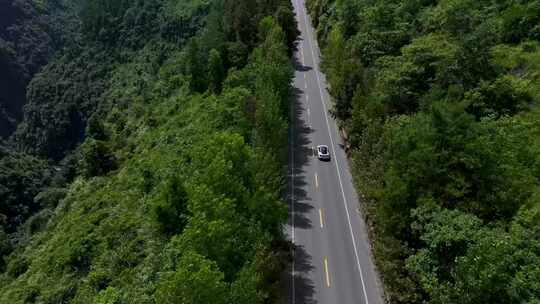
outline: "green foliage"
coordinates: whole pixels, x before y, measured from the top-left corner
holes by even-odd
[[[364,206],[373,229],[374,251],[390,303],[536,303],[540,297],[537,282],[538,239],[530,236],[537,232],[538,218],[533,215],[538,206],[536,189],[540,186],[538,104],[540,99],[538,31],[539,1],[474,1],[468,0],[416,1],[311,0],[307,3],[316,24],[323,48],[324,67],[334,101],[334,112],[345,128],[351,145],[355,179],[365,198]],[[516,225],[526,212],[535,225]]]
[[[82,33],[88,40],[96,40],[108,47],[119,47],[138,48],[144,45],[148,40],[153,38],[158,33],[160,18],[162,16],[161,9],[163,5],[162,1],[154,0],[128,1],[114,1],[101,0],[97,1],[83,1],[81,13],[82,25]],[[123,33],[119,36],[117,33]]]
[[[76,56],[67,55],[51,63],[31,81],[29,85],[25,110],[25,118],[19,126],[15,136],[18,144],[22,149],[30,153],[58,160],[62,158],[79,143],[83,140],[86,122],[102,100],[102,95],[107,86],[106,80],[110,72],[111,58],[107,58],[105,53],[92,53],[92,51],[84,51]]]
[[[97,297],[95,301],[96,304],[117,304],[121,303],[120,296],[118,292],[115,288],[109,287],[106,289],[101,291]]]
[[[166,304],[184,303],[187,304],[199,304],[227,303],[226,294],[227,296],[227,287],[223,280],[223,275],[219,270],[215,264],[209,261],[202,256],[195,253],[186,252],[178,262],[176,271],[165,276],[157,287],[156,296],[156,302]]]
[[[410,259],[410,265],[414,272],[420,275],[422,284],[432,297],[434,303],[458,302],[463,303],[482,303],[487,300],[491,303],[530,302],[537,300],[539,290],[536,283],[538,278],[539,244],[537,235],[538,225],[538,202],[534,200],[531,205],[524,207],[512,223],[510,233],[500,229],[482,228],[479,220],[464,214],[449,215],[449,211],[444,210],[434,215],[438,217],[447,215],[451,216],[443,220],[436,220],[441,231],[434,229],[432,219],[430,224],[423,225],[425,230],[422,237],[427,243],[429,249],[423,249]],[[434,241],[429,235],[442,239],[444,247],[434,251]],[[441,263],[440,259],[431,256],[434,252],[438,252],[451,260]],[[459,223],[467,225],[457,230],[451,226]],[[459,248],[458,252],[452,251],[448,246]],[[444,265],[452,265],[451,269],[443,269]]]
[[[116,161],[115,156],[111,152],[106,142],[90,139],[81,146],[81,157],[79,167],[81,176],[90,177],[104,175],[116,168]]]
[[[493,117],[497,118],[508,115],[513,115],[524,110],[532,104],[533,100],[529,93],[529,86],[528,82],[511,76],[503,76],[490,83],[484,82],[480,83],[478,88],[466,93],[465,99],[469,104],[468,112],[472,113],[479,119],[483,117]]]
[[[10,233],[15,231],[18,225],[22,223],[31,215],[41,208],[33,198],[47,185],[50,178],[50,174],[47,162],[42,160],[28,155],[7,150],[0,146],[0,178],[0,226]]]
[[[287,45],[289,35],[280,26],[291,14],[291,4],[261,2],[257,8],[245,2],[252,12],[227,12],[227,6],[203,1],[172,2],[144,1],[111,3],[98,1],[83,8],[86,51],[76,49],[48,66],[31,84],[32,100],[28,106],[27,120],[20,127],[15,141],[22,149],[58,159],[50,187],[30,196],[48,208],[36,214],[18,229],[32,231],[14,248],[9,248],[0,276],[0,302],[19,303],[232,303],[266,303],[278,298],[278,277],[285,265],[285,247],[281,246],[282,228],[287,216],[287,207],[281,198],[284,184],[282,167],[285,161],[292,68]],[[200,24],[202,15],[221,8],[224,24],[230,14],[240,14],[238,21],[261,26],[250,27],[237,22],[238,37],[230,25],[222,26],[223,42],[208,41],[204,30],[189,40],[176,40],[168,22]],[[150,26],[163,21],[168,34],[164,37],[142,30],[137,42],[128,39],[134,30],[118,41],[111,41],[111,32],[127,25],[126,18],[143,14],[146,7],[150,17],[157,10],[162,17],[143,24]],[[280,4],[283,19],[264,18],[278,10]],[[81,60],[73,60],[76,54],[83,54]],[[67,184],[66,193],[60,186]],[[44,123],[51,116],[52,123]]]
[[[90,138],[97,140],[104,140],[106,139],[105,128],[103,124],[99,119],[98,115],[94,114],[89,119],[86,127],[86,131],[85,132],[87,137]]]
[[[1,271],[5,271],[5,265],[4,256],[7,256],[12,250],[11,245],[8,239],[8,235],[4,232],[4,227],[1,227],[0,230],[0,269]]]
[[[274,15],[274,17],[286,35],[287,45],[289,49],[289,54],[291,54],[294,49],[297,38],[300,33],[299,32],[296,20],[294,13],[290,8],[290,4],[284,1],[282,1]]]
[[[209,89],[213,92],[218,94],[221,90],[221,85],[224,79],[224,75],[223,66],[224,66],[221,55],[218,50],[212,49],[209,54],[208,67],[209,75],[208,73],[209,85]]]
[[[163,185],[163,188],[157,198],[154,206],[153,207],[153,215],[159,226],[161,232],[166,235],[172,235],[180,233],[186,225],[187,209],[187,193],[181,180],[173,177]]]
[[[456,210],[442,209],[433,202],[428,201],[424,201],[420,207],[412,211],[412,215],[415,220],[412,227],[419,230],[414,232],[420,234],[420,240],[425,243],[425,248],[421,249],[408,261],[410,268],[415,269],[419,272],[428,270],[434,273],[424,274],[422,283],[428,286],[439,280],[448,280],[456,259],[466,253],[467,248],[481,238],[481,228],[482,224],[480,220],[474,216]]]
[[[513,3],[506,8],[502,13],[501,17],[502,21],[502,37],[505,42],[512,43],[517,43],[521,41],[529,39],[534,40],[538,40],[540,37],[540,3],[537,1],[528,1],[523,3]]]
[[[26,87],[31,79],[42,67],[48,63],[56,52],[67,41],[72,29],[73,16],[66,11],[66,4],[62,1],[49,0],[39,1],[26,0],[22,1],[7,0],[0,3],[0,121],[0,137],[7,138],[15,129],[17,124],[22,118],[23,107],[26,99]]]
[[[61,55],[45,67],[42,72],[32,79],[28,87],[27,102],[24,111],[24,121],[19,125],[15,136],[19,147],[27,152],[56,160],[60,160],[77,147],[86,137],[85,130],[91,116],[97,116],[94,120],[101,120],[114,102],[103,94],[117,86],[124,86],[129,79],[114,79],[117,74],[116,68],[148,52],[159,53],[145,58],[155,60],[155,65],[159,65],[168,52],[176,51],[195,35],[202,26],[207,10],[207,3],[198,1],[185,4],[185,8],[166,10],[169,1],[152,0],[132,1],[89,1],[83,0],[77,9],[80,16],[81,28],[74,28],[76,38],[68,43]],[[140,90],[144,86],[142,78],[138,78]],[[195,68],[203,67],[202,60]],[[204,82],[200,90],[204,91],[206,85]],[[90,132],[97,131],[90,125]],[[70,8],[69,13],[76,8]],[[172,28],[180,24],[179,28]],[[133,77],[133,73],[128,76]]]
[[[199,92],[201,93],[205,91],[207,86],[207,80],[206,73],[202,72],[206,70],[205,65],[203,54],[201,52],[198,41],[194,39],[190,41],[187,46],[186,55],[186,73],[191,76],[190,83],[190,90],[195,92]]]
[[[350,113],[352,108],[351,101],[355,93],[364,91],[366,88],[366,81],[363,67],[359,60],[350,57],[351,50],[345,45],[344,34],[339,26],[330,31],[325,51],[323,66],[327,72],[328,80],[333,84],[330,91],[335,101],[334,111],[336,116],[344,120],[350,117]]]

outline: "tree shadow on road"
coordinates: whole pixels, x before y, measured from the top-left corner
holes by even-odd
[[[290,153],[289,167],[290,173],[293,178],[289,178],[289,201],[291,204],[289,210],[289,227],[294,225],[295,229],[312,229],[312,223],[309,214],[313,212],[312,199],[306,190],[308,186],[307,168],[313,160],[314,162],[312,144],[310,135],[313,131],[309,126],[305,118],[306,108],[302,100],[304,92],[300,88],[305,87],[302,85],[303,77],[301,75],[312,68],[304,66],[296,59],[294,62],[296,73],[295,86],[293,89],[291,117],[291,138],[293,142],[289,143]],[[310,273],[314,268],[312,262],[312,258],[306,251],[303,246],[298,246],[292,243],[291,248],[292,257],[294,260],[294,274],[292,271],[292,264],[289,268],[283,281],[287,286],[283,288],[287,293],[286,299],[287,303],[310,304],[317,303],[314,296],[315,290],[314,284],[310,277]],[[291,301],[294,294],[295,301]],[[292,288],[294,281],[294,292]]]
[[[294,88],[294,113],[293,127],[294,155],[294,161],[291,162],[290,165],[294,164],[291,172],[294,176],[294,181],[290,180],[294,184],[288,189],[292,189],[291,197],[294,198],[294,214],[292,214],[293,208],[290,208],[289,224],[292,226],[294,221],[294,227],[303,229],[310,229],[312,225],[311,221],[307,215],[312,211],[313,207],[311,203],[312,199],[305,190],[309,183],[306,180],[306,174],[305,169],[312,160],[312,154],[311,141],[308,136],[312,131],[307,125],[303,117],[305,109],[300,99],[302,95],[302,91],[298,88]]]
[[[300,304],[313,304],[317,303],[314,296],[315,287],[308,275],[314,268],[312,265],[312,259],[310,255],[306,252],[302,246],[295,246],[294,250],[295,270],[294,275],[290,275],[294,280],[295,291],[294,293],[295,301],[293,302]],[[291,293],[290,298],[294,295]]]

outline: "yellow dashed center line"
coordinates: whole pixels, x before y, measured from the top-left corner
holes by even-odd
[[[330,278],[328,264],[328,260],[326,256],[324,259],[325,272],[326,276],[326,283],[327,287],[330,287]]]

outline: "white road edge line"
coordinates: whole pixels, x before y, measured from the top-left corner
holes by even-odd
[[[348,224],[350,232],[356,259],[357,265],[361,280],[364,294],[365,303],[369,304],[365,283],[361,266],[360,264],[358,252],[350,218],[350,214],[348,208],[346,198],[340,173],[339,164],[336,156],[335,161],[335,165],[342,194],[343,202],[346,211]],[[307,21],[307,13],[304,11],[304,21],[306,28],[308,41],[310,46],[311,52],[313,57],[314,69],[317,79],[317,85],[318,85],[325,116],[328,131],[334,155],[336,155],[333,138],[331,132],[326,106],[324,101],[324,97],[321,86],[317,67],[315,61],[315,55],[312,44],[311,39],[311,35]],[[301,10],[305,10],[304,6]]]
[[[295,254],[294,250],[295,240],[295,211],[294,204],[295,196],[294,198],[295,191],[294,186],[295,188],[295,179],[294,181],[295,176],[294,169],[295,171],[294,156],[294,125],[295,121],[294,116],[294,103],[291,107],[291,136],[290,134],[291,140],[291,203],[290,201],[291,209],[291,238],[293,248],[292,249],[292,269],[291,273],[292,293],[292,304],[295,304]]]
[[[291,190],[291,204],[292,226],[292,242],[293,246],[292,270],[292,304],[295,304],[295,257],[295,247],[294,249],[295,243],[295,208],[295,175],[294,171],[295,169],[294,156],[295,158],[294,151],[294,121],[294,113],[293,116],[293,120],[291,126],[291,141],[292,145],[291,154],[291,166],[292,172],[291,179],[292,177],[291,185],[292,189]],[[294,104],[292,108],[294,110]]]
[[[292,102],[290,109],[290,113],[291,117],[290,121],[291,125],[290,130],[290,144],[291,150],[290,154],[291,160],[291,199],[290,203],[291,213],[291,239],[293,248],[292,249],[291,284],[292,292],[291,293],[292,300],[292,304],[295,304],[295,254],[294,250],[295,242],[295,210],[294,205],[295,196],[294,198],[295,190],[295,172],[294,174],[295,167],[294,156],[295,158],[294,151],[295,147],[294,136],[295,129],[294,128],[295,121],[294,112],[294,105],[295,101]]]
[[[305,60],[304,51],[302,46],[301,43],[299,47],[301,58],[301,65],[304,66],[305,64]],[[304,73],[304,78],[307,78],[306,73]]]

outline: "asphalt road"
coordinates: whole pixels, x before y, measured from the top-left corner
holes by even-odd
[[[354,303],[377,304],[383,303],[380,285],[371,256],[366,227],[359,210],[358,196],[353,185],[348,162],[336,123],[328,111],[331,107],[325,78],[319,69],[319,48],[303,0],[293,0],[301,36],[298,42],[298,50],[295,55],[296,71],[294,83],[296,95],[296,101],[291,111],[293,118],[290,135],[290,158],[289,165],[291,172],[289,183],[290,211],[287,232],[294,245],[293,264],[288,275],[288,302],[294,304],[316,303],[333,304],[345,304]],[[321,144],[329,145],[332,160],[328,162],[319,161],[316,156],[315,147]]]

